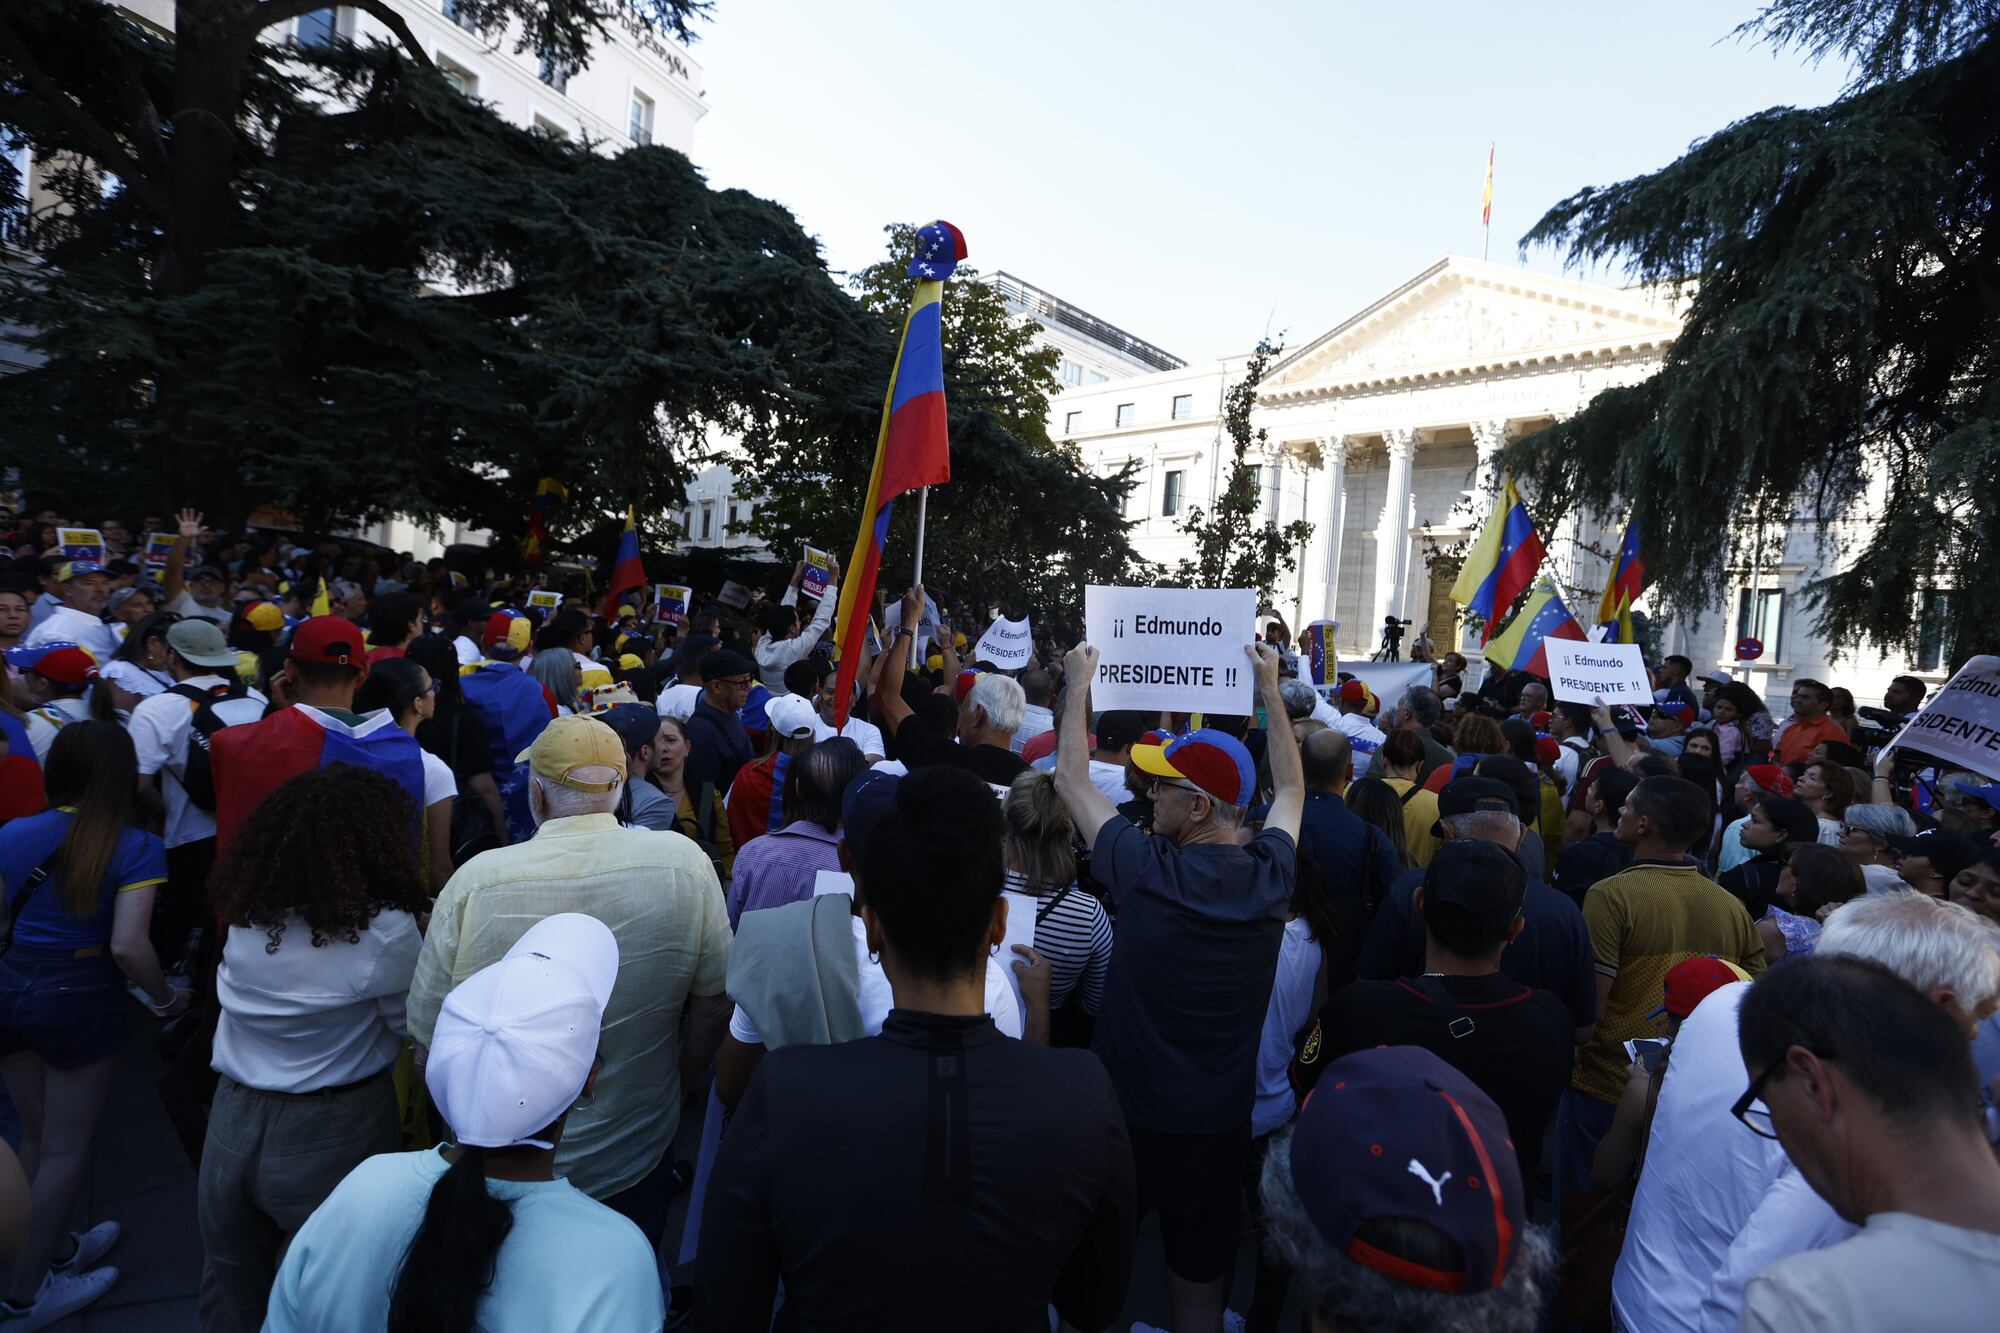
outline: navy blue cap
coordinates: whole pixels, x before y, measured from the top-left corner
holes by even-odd
[[[895,807],[899,778],[891,773],[869,768],[854,777],[843,794],[841,812],[843,838],[847,846],[850,865],[858,867],[861,863],[866,839],[875,824]]]
[[[1359,1051],[1327,1065],[1299,1116],[1290,1149],[1292,1186],[1323,1240],[1349,1259],[1405,1284],[1448,1293],[1476,1294],[1503,1286],[1515,1262],[1526,1220],[1517,1158],[1501,1111],[1458,1070],[1423,1048],[1396,1046]],[[1358,1234],[1371,1219],[1400,1219],[1430,1225],[1453,1239],[1465,1259],[1458,1272],[1421,1265],[1363,1241]]]

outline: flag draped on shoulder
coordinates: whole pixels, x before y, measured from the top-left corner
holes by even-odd
[[[1645,566],[1641,554],[1641,525],[1636,517],[1628,522],[1617,556],[1609,573],[1597,617],[1597,623],[1613,630],[1612,641],[1624,643],[1635,642],[1630,613],[1633,604],[1646,588]]]
[[[627,519],[612,563],[609,588],[603,608],[604,618],[615,627],[619,600],[625,593],[644,588],[647,582],[642,563],[633,507],[628,506]]]
[[[271,793],[294,776],[338,763],[369,769],[395,781],[411,798],[413,811],[424,809],[425,780],[421,749],[385,709],[366,714],[353,723],[325,710],[301,704],[275,712],[257,722],[225,727],[214,733],[210,743],[215,782],[218,849],[226,848],[253,810]],[[421,829],[412,825],[413,847]]]
[[[1504,481],[1501,496],[1463,562],[1449,597],[1483,619],[1482,644],[1492,640],[1499,621],[1516,598],[1531,584],[1546,552],[1528,509],[1510,476]]]
[[[1503,632],[1487,646],[1485,653],[1488,662],[1507,668],[1520,668],[1545,678],[1549,675],[1544,643],[1550,638],[1586,641],[1588,636],[1550,582],[1539,581],[1528,599]]]
[[[895,501],[903,493],[947,481],[951,475],[942,364],[941,324],[943,283],[968,254],[962,233],[942,220],[919,230],[917,253],[906,271],[918,280],[890,379],[859,531],[840,591],[836,629],[839,658],[835,697],[836,726],[845,722]]]

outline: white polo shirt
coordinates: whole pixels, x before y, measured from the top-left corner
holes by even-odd
[[[52,643],[73,643],[87,650],[101,667],[110,662],[118,648],[118,639],[112,629],[99,618],[64,605],[50,612],[48,616],[33,626],[21,642],[24,647],[36,647]]]
[[[164,843],[169,849],[210,837],[216,834],[215,816],[189,801],[183,782],[188,741],[197,704],[184,696],[164,692],[142,700],[133,708],[128,726],[137,754],[138,770],[143,775],[158,775],[165,807]],[[241,698],[218,703],[214,709],[224,725],[233,726],[262,719],[268,702],[264,695],[252,688]],[[212,690],[231,682],[219,674],[203,674],[181,683]]]

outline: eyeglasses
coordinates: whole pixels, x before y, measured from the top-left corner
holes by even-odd
[[[1153,777],[1148,784],[1148,796],[1153,797],[1161,787],[1176,788],[1195,795],[1208,796],[1207,792],[1202,789],[1191,784],[1173,781],[1158,777]]]
[[[1731,1107],[1731,1115],[1759,1136],[1774,1140],[1778,1139],[1768,1108],[1762,1105],[1760,1100],[1766,1085],[1784,1069],[1785,1061],[1781,1058],[1769,1066],[1751,1082],[1746,1090]]]
[[[718,678],[710,683],[728,686],[735,688],[749,688],[753,682],[747,678]]]

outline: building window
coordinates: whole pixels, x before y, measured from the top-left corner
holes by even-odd
[[[1171,420],[1184,420],[1192,417],[1192,394],[1173,395],[1171,407]]]
[[[655,107],[653,100],[645,94],[635,91],[631,99],[628,130],[630,138],[637,144],[646,145],[652,143]]]
[[[567,82],[573,71],[573,67],[568,61],[551,54],[544,54],[540,57],[538,79],[557,93],[566,93]]]
[[[1944,671],[1953,654],[1954,643],[1949,623],[1952,593],[1946,590],[1928,589],[1922,591],[1917,650],[1912,666],[1915,671],[1934,672]]]
[[[298,18],[295,33],[295,44],[302,46],[326,46],[336,44],[344,35],[341,29],[340,13],[337,7],[330,7],[304,13]]]
[[[1117,405],[1115,412],[1115,426],[1119,428],[1129,427],[1134,424],[1135,416],[1134,404],[1127,403]]]
[[[704,502],[701,507],[701,524],[700,539],[704,541],[712,540],[714,531],[715,508],[713,502]]]
[[[1065,358],[1060,362],[1060,376],[1063,383],[1070,386],[1080,386],[1083,382],[1084,367],[1078,362]]]
[[[569,139],[569,132],[563,127],[537,113],[533,118],[533,124],[535,129],[551,138],[560,139]]]
[[[477,76],[470,70],[440,56],[437,62],[439,73],[459,92],[468,97],[476,96],[478,84]]]
[[[1277,464],[1263,465],[1259,472],[1261,484],[1259,518],[1268,526],[1276,525],[1279,518],[1281,487],[1281,469]]]
[[[731,528],[736,528],[742,520],[742,508],[739,504],[732,502],[728,508],[728,521]]]
[[[1762,641],[1764,652],[1759,660],[1769,663],[1783,662],[1782,638],[1784,591],[1780,589],[1759,589],[1753,614],[1752,590],[1745,588],[1739,590],[1737,601],[1736,642],[1750,636]]]
[[[1087,378],[1086,382],[1089,384],[1097,384],[1107,382],[1108,376],[1103,373],[1093,369],[1087,372]]]
[[[1065,414],[1065,422],[1064,431],[1065,435],[1074,435],[1080,428],[1082,415],[1081,411],[1070,411]]]
[[[462,28],[469,32],[477,32],[478,30],[474,23],[457,0],[442,0],[441,8],[444,15]]]
[[[1181,509],[1183,484],[1185,473],[1179,469],[1164,473],[1162,495],[1162,516],[1169,517],[1176,516]]]

